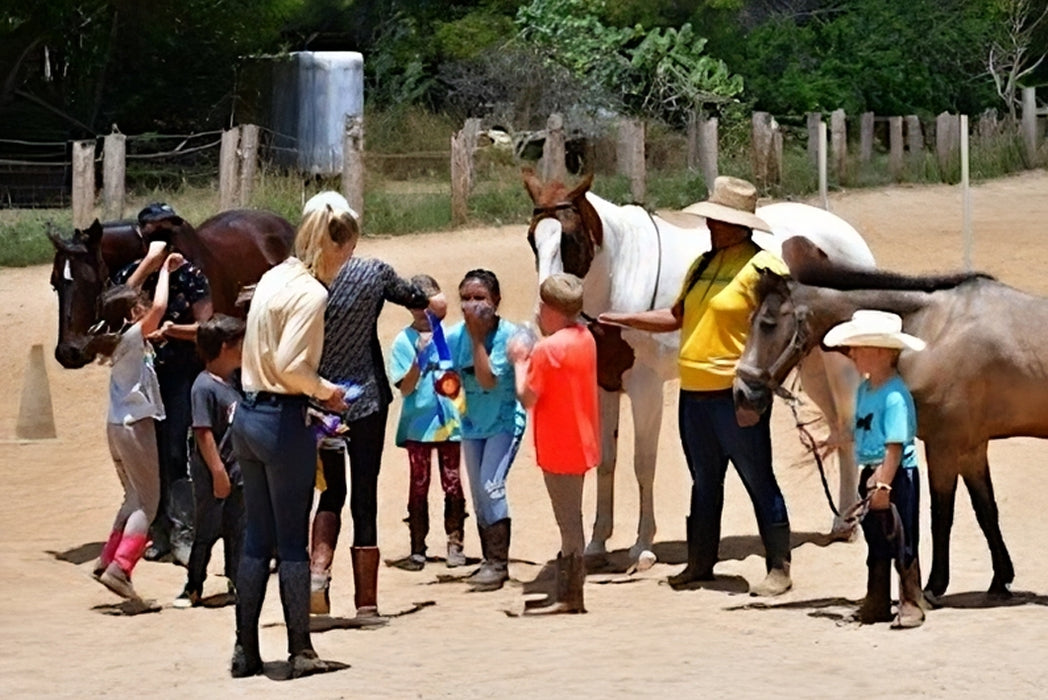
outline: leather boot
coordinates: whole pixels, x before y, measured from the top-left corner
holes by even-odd
[[[310,571],[308,562],[294,562],[282,561],[279,566],[278,575],[281,600],[287,629],[288,655],[292,679],[324,672],[331,670],[330,666],[323,660],[318,657],[311,644],[309,623],[310,591]]]
[[[908,567],[903,568],[899,562],[899,604],[898,613],[892,624],[892,628],[899,629],[913,628],[921,626],[925,619],[925,614],[921,604],[923,597],[920,574],[919,561],[915,558]]]
[[[761,583],[751,587],[750,596],[770,597],[781,595],[792,588],[792,580],[790,574],[790,529],[789,522],[774,524],[768,527],[764,537],[765,542],[767,575]]]
[[[689,516],[686,521],[687,539],[687,563],[684,570],[675,575],[668,577],[667,581],[672,588],[676,589],[685,588],[694,582],[714,580],[713,567],[717,560],[717,552],[713,551],[712,556],[700,546],[700,537],[697,529],[698,519]],[[711,546],[715,548],[719,548],[719,541]],[[707,542],[704,549],[709,550],[710,546]]]
[[[259,559],[243,556],[238,569],[237,580],[237,598],[235,611],[236,627],[236,642],[231,664],[231,674],[235,679],[261,674],[263,667],[259,649],[258,625],[270,572],[269,559]]]
[[[485,558],[479,570],[472,576],[468,580],[474,591],[492,591],[500,589],[508,578],[508,554],[510,542],[511,524],[509,517],[496,522],[489,526],[480,528],[482,545],[486,551]]]
[[[444,520],[444,525],[447,538],[447,550],[446,567],[452,568],[466,565],[466,561],[463,549],[465,510],[465,499],[459,498],[445,497]]]
[[[421,570],[424,566],[426,559],[426,540],[429,530],[429,510],[427,501],[423,501],[417,504],[409,504],[409,510],[408,521],[411,553],[407,565],[403,567],[409,570]]]
[[[547,601],[537,601],[528,606],[529,600],[525,604],[525,612],[532,614],[578,614],[587,612],[584,606],[584,588],[586,573],[584,559],[580,553],[567,557],[558,554],[557,565],[557,584],[556,601],[550,606]]]
[[[354,578],[354,598],[357,618],[380,618],[377,608],[377,577],[380,553],[378,547],[351,547],[351,554]]]
[[[863,624],[871,624],[891,621],[893,618],[891,610],[891,561],[886,559],[877,559],[867,563],[868,571],[867,593],[857,614],[857,620]]]
[[[330,573],[341,524],[341,518],[339,513],[328,511],[318,511],[314,516],[311,535],[310,580],[310,614],[330,614]]]

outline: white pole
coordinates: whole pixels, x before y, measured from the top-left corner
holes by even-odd
[[[818,165],[819,189],[820,197],[823,208],[828,211],[829,207],[828,202],[827,169],[827,127],[825,122],[820,119],[818,123],[818,151],[817,155]]]
[[[960,115],[960,147],[961,169],[962,203],[962,226],[964,245],[964,265],[966,270],[972,270],[972,253],[973,241],[970,186],[969,177],[969,142],[968,115]]]

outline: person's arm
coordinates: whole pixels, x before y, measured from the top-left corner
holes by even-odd
[[[421,369],[419,365],[419,354],[426,347],[425,336],[420,334],[417,342],[413,344],[405,330],[394,340],[389,363],[389,374],[394,384],[405,398],[414,392],[421,376]]]
[[[149,244],[146,256],[139,264],[127,280],[126,284],[131,287],[137,289],[141,289],[144,282],[149,275],[161,268],[167,256],[167,244],[162,241],[154,241]]]
[[[384,298],[393,303],[412,309],[424,309],[430,304],[429,299],[423,291],[413,283],[398,276],[391,266],[382,262],[384,283],[383,292]]]
[[[606,312],[599,315],[598,322],[624,326],[639,330],[658,333],[680,330],[683,320],[683,304],[679,302],[672,307],[633,313]]]
[[[159,273],[156,287],[150,308],[140,322],[143,337],[148,337],[156,331],[165,312],[168,304],[170,272],[183,263],[183,257],[177,253],[173,253],[168,256]]]
[[[229,496],[231,489],[231,484],[225,467],[221,460],[218,448],[210,427],[194,427],[193,431],[196,445],[201,457],[207,466],[211,474],[213,483],[213,494],[216,499],[223,499]]]
[[[492,370],[490,359],[485,342],[488,333],[497,328],[498,320],[493,309],[490,318],[478,313],[479,307],[464,305],[463,313],[466,327],[471,345],[474,372],[478,382],[483,389],[490,390],[496,386],[497,379]]]
[[[867,485],[869,489],[871,510],[881,510],[889,508],[891,486],[901,462],[903,450],[902,443],[888,443],[885,447],[885,456],[881,465],[873,472]]]
[[[514,360],[515,376],[515,382],[516,392],[518,400],[525,409],[529,409],[534,406],[538,398],[537,393],[532,389],[528,383],[528,373],[530,365],[530,358],[525,358]]]

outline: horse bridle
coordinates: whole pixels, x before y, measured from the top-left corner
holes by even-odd
[[[795,306],[791,317],[794,322],[793,333],[789,342],[768,369],[760,369],[748,364],[740,362],[736,368],[736,376],[751,384],[764,387],[773,393],[787,400],[796,400],[796,396],[781,384],[788,372],[783,372],[784,367],[807,349],[811,336],[811,332],[806,323],[807,310]]]

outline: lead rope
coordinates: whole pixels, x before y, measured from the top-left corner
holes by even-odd
[[[805,422],[800,419],[798,408],[801,402],[795,392],[799,379],[795,376],[793,382],[794,386],[792,391],[780,386],[775,393],[783,398],[793,415],[796,427],[803,445],[813,456],[817,466],[826,499],[829,507],[834,516],[840,518],[841,514],[835,504],[831,494],[822,458],[819,452],[817,441],[808,429],[809,425],[814,424],[815,420]],[[852,507],[845,519],[856,517],[856,522],[861,519],[862,515],[856,515],[857,507]],[[864,501],[856,505],[861,506]]]

